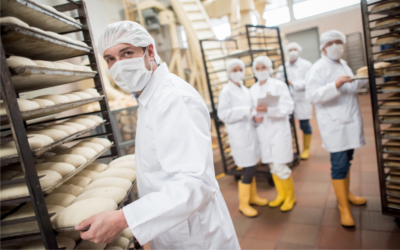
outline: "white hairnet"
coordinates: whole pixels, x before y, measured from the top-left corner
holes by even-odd
[[[227,69],[228,77],[230,73],[233,68],[237,66],[242,66],[240,67],[244,70],[243,71],[245,70],[245,65],[243,61],[239,59],[232,59],[228,61],[227,65]]]
[[[330,30],[321,34],[320,39],[320,49],[322,50],[323,47],[329,42],[336,40],[340,40],[344,43],[346,43],[346,37],[342,32],[335,30]]]
[[[302,51],[302,47],[296,42],[292,42],[288,44],[287,43],[286,50],[288,51],[294,48],[298,50],[300,54]]]
[[[135,22],[129,21],[122,21],[114,23],[108,25],[105,30],[100,37],[98,45],[98,49],[103,57],[105,50],[116,45],[124,43],[131,44],[137,47],[146,47],[151,44],[153,45],[155,53],[155,58],[158,63],[160,58],[156,51],[155,42],[151,35],[148,32],[148,31],[139,24]]]
[[[261,63],[265,65],[268,69],[271,75],[273,74],[272,62],[270,58],[267,56],[258,56],[253,62],[253,71],[256,72],[256,65],[259,63]]]

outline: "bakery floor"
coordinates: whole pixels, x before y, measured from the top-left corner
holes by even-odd
[[[362,195],[367,198],[368,202],[366,206],[352,206],[352,213],[356,223],[356,229],[345,229],[340,224],[340,219],[335,196],[330,177],[330,168],[329,153],[324,150],[321,145],[321,140],[316,119],[311,120],[313,135],[311,147],[311,155],[308,161],[301,161],[300,165],[293,168],[293,176],[297,203],[292,211],[285,213],[280,212],[279,208],[256,207],[260,215],[255,218],[247,218],[238,211],[238,195],[237,184],[232,176],[226,176],[219,179],[220,188],[229,209],[242,249],[400,249],[400,229],[396,224],[393,217],[382,215],[380,202],[376,155],[374,141],[372,115],[369,94],[359,95],[359,102],[364,122],[365,137],[367,145],[355,151],[354,159],[351,168],[351,191],[358,195]],[[267,184],[266,180],[261,177],[258,181],[258,187],[259,195],[270,200],[274,198],[276,194],[275,189]],[[302,137],[297,123],[300,145],[302,145]],[[151,249],[147,243],[144,249]]]

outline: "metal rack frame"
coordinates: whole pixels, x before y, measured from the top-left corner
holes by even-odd
[[[214,98],[218,96],[218,93],[214,93],[212,80],[209,76],[226,70],[226,59],[233,58],[238,58],[246,56],[251,56],[251,63],[244,66],[247,67],[251,67],[256,54],[268,55],[268,51],[274,51],[278,50],[280,55],[280,59],[275,61],[281,60],[283,67],[286,84],[288,84],[285,62],[282,44],[279,27],[269,27],[258,25],[244,25],[245,32],[237,35],[231,36],[223,40],[213,39],[208,39],[200,40],[200,44],[203,58],[203,62],[206,75],[208,89],[211,102],[211,117],[213,118],[216,129],[224,173],[230,175],[234,175],[238,179],[241,175],[241,170],[236,167],[231,156],[227,156],[224,151],[231,147],[228,145],[223,146],[223,140],[227,138],[227,134],[222,135],[221,127],[224,126],[223,122],[218,119],[216,104]],[[238,39],[245,38],[249,49],[242,52],[211,59],[207,59],[204,50],[204,44],[208,42],[221,42],[221,49],[225,42],[234,42],[237,50],[238,48]],[[290,115],[290,122],[292,131],[294,154],[294,158],[290,165],[294,166],[298,165],[300,161],[299,152],[299,148],[293,115]],[[206,63],[218,60],[224,60],[225,68],[217,70],[210,71],[209,67]],[[269,183],[273,185],[272,178],[268,168],[264,165],[259,167],[256,173],[267,176]],[[267,38],[271,38],[278,39],[279,48],[271,49],[267,46],[273,43],[267,42]],[[267,30],[274,30],[277,32],[277,36],[267,36],[265,32]],[[251,32],[261,28],[263,36],[254,36]],[[252,38],[264,39],[262,43],[256,43],[252,42]],[[257,80],[255,76],[244,79],[244,83],[249,80]],[[254,47],[260,47],[259,45],[266,47],[263,49],[257,49]],[[217,85],[225,83],[226,82],[221,82]]]

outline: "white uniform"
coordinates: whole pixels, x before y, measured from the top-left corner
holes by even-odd
[[[140,199],[124,207],[123,211],[129,226],[135,236],[142,245],[150,241],[151,249],[240,249],[238,241],[231,218],[215,177],[210,131],[211,127],[209,112],[202,98],[194,88],[177,76],[169,73],[167,65],[163,63],[154,73],[139,98],[139,108],[136,138],[136,167],[138,191]]]
[[[362,87],[369,82],[366,80],[357,80],[351,83],[345,83],[337,90],[335,82],[339,77],[344,75],[353,76],[353,73],[344,60],[340,60],[340,63],[332,60],[324,55],[322,55],[322,58],[315,62],[308,74],[306,80],[306,97],[308,101],[315,105],[316,111],[316,115],[323,144],[322,146],[329,152],[338,152],[358,148],[365,145],[363,127],[363,123],[359,108],[357,96],[357,89]]]
[[[253,105],[257,107],[257,100],[264,97],[268,94],[275,96],[280,96],[277,107],[269,107],[262,123],[257,126],[256,130],[259,141],[261,154],[261,159],[263,163],[274,163],[271,167],[271,173],[277,174],[280,179],[287,179],[292,172],[286,164],[293,160],[293,149],[291,128],[289,120],[289,115],[293,113],[294,103],[289,92],[287,85],[282,81],[269,77],[264,85],[260,86],[259,82],[255,83],[250,89],[253,101]]]
[[[259,150],[255,128],[255,124],[253,121],[253,115],[251,111],[252,105],[252,100],[249,89],[241,84],[239,87],[230,81],[224,87],[220,93],[218,107],[218,117],[225,123],[229,138],[232,155],[236,165],[242,167],[252,167],[256,165],[260,157],[259,154]]]
[[[295,102],[294,113],[295,118],[299,120],[305,120],[312,119],[313,113],[312,105],[306,100],[305,96],[306,74],[311,67],[312,66],[311,62],[299,57],[293,65],[289,61],[285,63],[287,74],[288,80],[292,81],[292,86],[290,86],[290,91],[292,95],[294,102]],[[284,72],[283,70],[283,66],[280,66],[276,75],[276,79],[278,79],[285,82]]]

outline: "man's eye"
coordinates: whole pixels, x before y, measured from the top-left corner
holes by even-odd
[[[109,58],[108,60],[107,58],[107,63],[109,63],[113,61],[113,58]]]
[[[124,54],[127,56],[132,55],[134,53],[129,51]]]

